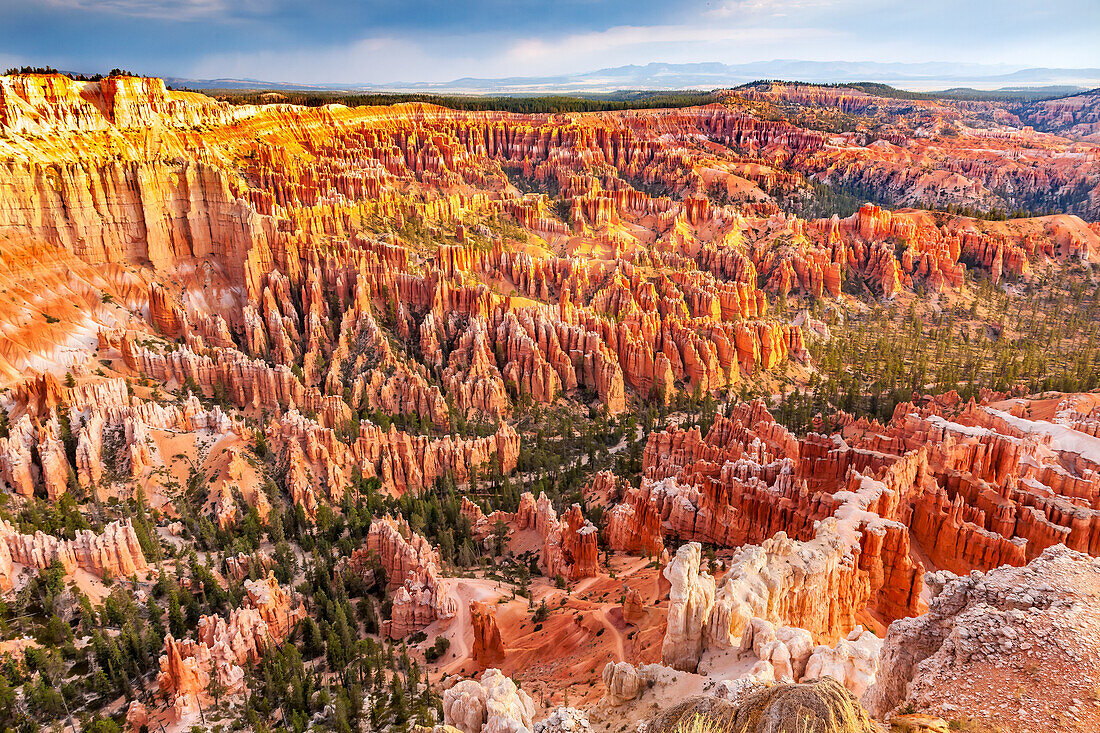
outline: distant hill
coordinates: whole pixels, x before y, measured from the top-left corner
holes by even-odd
[[[759,79],[794,79],[816,83],[835,83],[855,80],[885,83],[915,92],[966,86],[984,90],[1023,86],[1058,85],[1066,92],[1100,86],[1100,68],[1016,68],[1002,65],[930,63],[827,62],[792,60],[774,60],[731,65],[716,62],[683,64],[655,63],[607,68],[578,74],[537,77],[461,78],[446,82],[406,82],[382,84],[302,84],[250,79],[207,79],[165,78],[175,88],[252,90],[269,89],[284,90],[401,91],[461,94],[529,94],[605,92],[625,90],[711,89],[736,86]]]

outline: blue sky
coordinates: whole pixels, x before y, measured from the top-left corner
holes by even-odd
[[[1030,66],[1100,66],[1100,0],[632,0],[623,3],[598,0],[407,0],[0,0],[0,66],[43,65],[88,72],[124,67],[143,74],[200,78],[245,77],[288,82],[380,83],[400,81],[445,81],[465,76],[496,77],[573,73],[633,63],[714,61],[736,63],[783,58],[789,59],[903,62],[942,61]]]

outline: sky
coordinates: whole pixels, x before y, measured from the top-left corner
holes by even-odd
[[[568,74],[627,64],[704,62],[741,63],[779,59],[908,62],[940,61],[1030,67],[1100,67],[1100,0],[634,0],[615,2],[597,0],[223,0],[0,0],[0,68],[28,65],[91,73],[123,68],[140,74],[200,79],[248,78],[282,82],[354,84],[448,81],[464,77],[490,78]]]

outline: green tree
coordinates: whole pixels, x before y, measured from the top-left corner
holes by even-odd
[[[507,545],[508,537],[510,533],[510,528],[503,520],[498,519],[494,525],[492,536],[494,550],[494,554],[498,556],[502,555]]]

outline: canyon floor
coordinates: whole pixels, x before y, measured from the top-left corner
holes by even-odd
[[[705,106],[581,113],[454,110],[422,103],[367,107],[254,104],[167,89],[160,79],[120,76],[81,82],[60,74],[0,75],[0,722],[14,730],[456,730],[466,733],[679,731],[1086,731],[1100,727],[1100,333],[1100,148],[1090,95],[1036,102],[948,101],[802,84],[759,83],[713,93]]]

